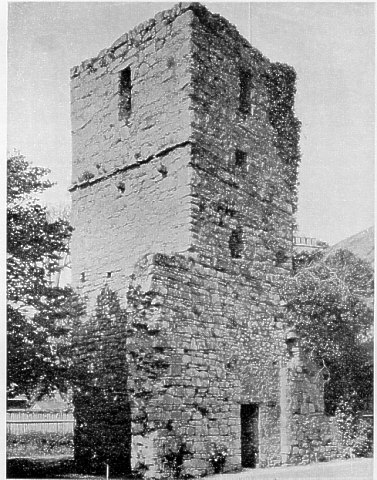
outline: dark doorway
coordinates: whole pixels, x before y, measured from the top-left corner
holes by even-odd
[[[258,424],[259,410],[257,404],[245,404],[241,406],[241,461],[242,467],[249,468],[255,468],[258,461],[258,448],[259,444],[258,437]]]

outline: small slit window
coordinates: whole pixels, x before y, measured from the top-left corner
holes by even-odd
[[[119,85],[119,119],[127,122],[131,114],[132,100],[131,91],[132,93],[131,69],[129,66],[120,72]]]
[[[234,164],[236,169],[241,170],[245,170],[247,163],[247,153],[241,150],[237,149],[235,152],[235,162]]]
[[[240,227],[239,227],[234,230],[233,229],[229,239],[229,245],[230,253],[232,258],[242,258],[243,249],[244,249],[242,228]]]
[[[251,107],[252,81],[251,83],[252,76],[251,71],[247,69],[241,69],[239,76],[239,85],[240,89],[239,100],[239,110],[244,114],[250,113]]]

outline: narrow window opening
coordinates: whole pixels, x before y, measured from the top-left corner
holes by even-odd
[[[107,278],[111,278],[112,276],[112,272],[110,271],[108,272],[107,273]]]
[[[235,167],[238,169],[244,170],[246,168],[247,160],[247,153],[243,151],[237,149],[235,153]]]
[[[85,282],[86,278],[85,272],[81,272],[80,277],[81,282]]]
[[[244,114],[250,113],[251,107],[251,101],[252,85],[251,80],[252,76],[251,71],[246,69],[241,69],[239,77],[240,92],[239,99],[239,110]]]
[[[120,95],[119,104],[119,119],[127,122],[130,116],[131,112],[132,101],[131,94],[132,88],[131,73],[131,69],[132,68],[128,67],[120,72],[119,91],[119,97]]]
[[[233,230],[230,236],[229,241],[229,247],[232,259],[233,258],[241,258],[242,256],[243,248],[244,248],[242,236],[243,232],[242,233],[242,228],[238,227],[237,229]]]

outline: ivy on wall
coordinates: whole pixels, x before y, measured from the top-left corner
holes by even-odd
[[[296,74],[293,68],[286,64],[274,63],[269,66],[265,73],[264,80],[267,90],[269,106],[269,120],[277,135],[274,140],[275,146],[281,159],[286,166],[286,173],[288,185],[294,194],[294,211],[297,207],[297,184],[298,168],[300,161],[300,151],[299,146],[300,128],[301,122],[295,117],[294,110],[294,99],[296,91],[295,83],[296,79]]]

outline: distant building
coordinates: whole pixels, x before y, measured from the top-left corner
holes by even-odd
[[[7,401],[7,410],[23,410],[27,408],[29,403],[27,398],[26,395],[20,395],[13,398],[8,398]]]
[[[55,391],[55,392],[49,395],[45,395],[39,400],[32,401],[30,406],[30,410],[35,411],[49,411],[60,412],[69,410],[70,406],[66,396],[63,397],[59,391]]]

